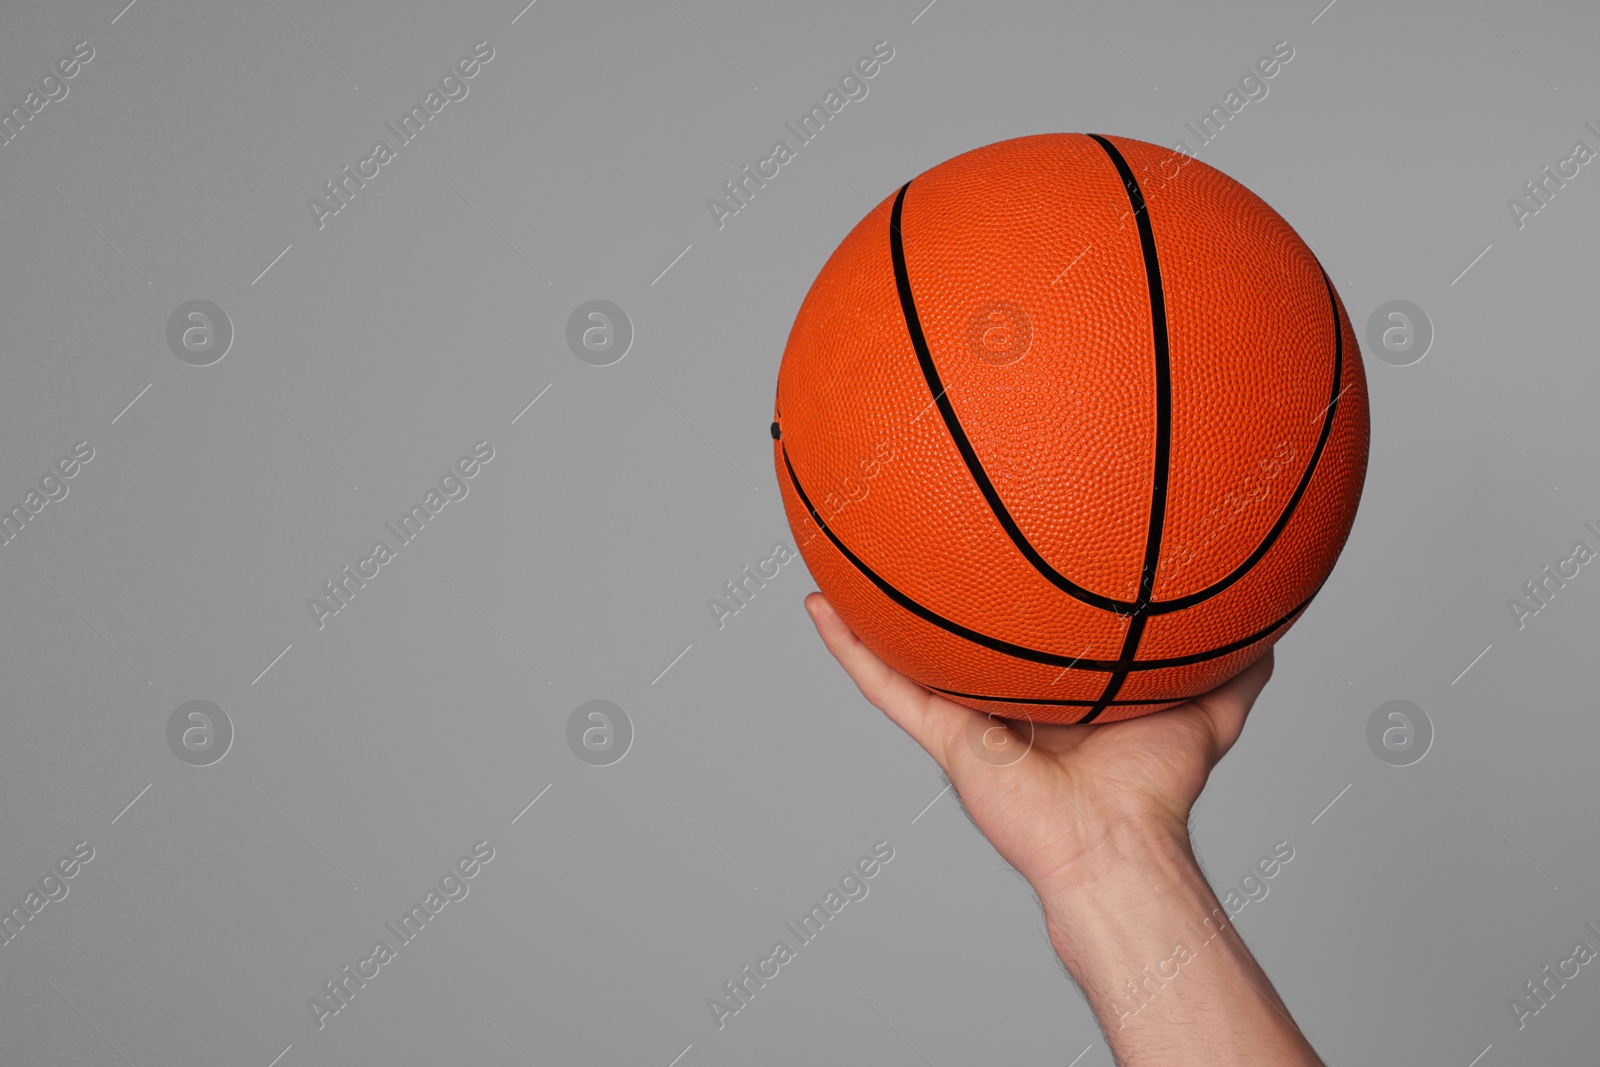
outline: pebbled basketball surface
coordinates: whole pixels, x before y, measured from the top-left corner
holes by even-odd
[[[1355,334],[1332,283],[1294,230],[1257,196],[1219,171],[1180,153],[1126,138],[1054,133],[1002,142],[955,157],[907,183],[860,221],[826,263],[799,309],[780,367],[773,428],[775,461],[788,519],[813,578],[847,623],[889,665],[962,704],[1002,716],[1048,722],[1112,721],[1149,713],[1210,691],[1264,653],[1301,614],[1330,573],[1353,522],[1365,473],[1369,431],[1365,380]]]

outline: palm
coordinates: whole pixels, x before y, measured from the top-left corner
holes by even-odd
[[[1014,867],[1036,884],[1110,841],[1106,832],[1123,819],[1157,820],[1181,829],[1213,766],[1237,739],[1249,707],[1273,670],[1270,652],[1223,686],[1205,696],[1157,714],[1120,722],[1082,726],[1011,723],[967,708],[928,691],[886,665],[857,639],[820,594],[806,601],[824,641],[870,700],[914,738],[940,763],[976,825]]]

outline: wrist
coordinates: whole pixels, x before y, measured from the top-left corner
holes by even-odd
[[[1072,938],[1094,933],[1099,924],[1124,924],[1132,913],[1143,911],[1173,915],[1174,909],[1208,911],[1202,904],[1215,901],[1193,855],[1186,825],[1166,816],[1153,817],[1139,816],[1099,822],[1096,845],[1084,849],[1035,885],[1053,941],[1060,935]]]
[[[1171,816],[1125,819],[1103,825],[1102,848],[1088,851],[1052,879],[1037,884],[1052,945],[1084,993],[1120,1057],[1135,1063],[1134,1050],[1166,1049],[1172,1032],[1179,1027],[1193,1046],[1189,1054],[1160,1061],[1186,1065],[1219,1063],[1219,1050],[1228,1049],[1229,1063],[1278,1065],[1319,1063],[1239,936],[1195,860],[1184,824]],[[1247,1048],[1235,1046],[1239,1032],[1253,1035]]]
[[[1169,810],[1149,803],[1114,807],[1102,805],[1091,810],[1086,807],[1078,812],[1085,827],[1079,834],[1080,844],[1051,863],[1039,864],[1041,875],[1033,880],[1048,917],[1055,908],[1070,910],[1074,902],[1104,886],[1119,887],[1130,879],[1143,883],[1140,872],[1145,866],[1165,870],[1180,866],[1196,866],[1188,834],[1187,813]]]

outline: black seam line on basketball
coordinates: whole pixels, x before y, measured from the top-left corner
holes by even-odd
[[[1045,706],[1091,706],[1099,701],[1088,699],[1052,699],[1017,697],[965,693],[929,686],[933,691],[948,697],[993,702]],[[1116,706],[1127,706],[1178,703],[1184,703],[1204,694],[1185,696],[1131,700],[1112,700],[1107,703]]]
[[[974,631],[940,615],[909,597],[866,565],[824,522],[801,485],[788,455],[786,443],[780,442],[780,449],[788,479],[813,520],[824,535],[856,569],[890,599],[909,612],[938,627],[988,649],[1023,660],[1093,672],[1142,671],[1190,665],[1222,657],[1254,644],[1289,622],[1309,605],[1316,591],[1284,616],[1258,632],[1218,648],[1176,657],[1129,662],[1120,660],[1093,660],[1054,654],[1018,645]]]
[[[950,435],[973,479],[995,517],[1017,549],[1038,572],[1054,585],[1079,601],[1107,611],[1126,612],[1134,603],[1097,594],[1073,582],[1050,565],[1028,540],[1009,512],[984,468],[962,426],[933,360],[918,314],[907,267],[901,223],[909,181],[898,191],[890,217],[890,248],[898,296],[906,326],[925,381]]]
[[[1127,161],[1111,142],[1101,135],[1090,134],[1107,154],[1121,177],[1137,224],[1149,295],[1156,393],[1156,426],[1150,515],[1143,569],[1140,576],[1135,614],[1142,615],[1150,603],[1164,528],[1170,460],[1172,411],[1170,353],[1165,300],[1158,253],[1148,210],[1141,190]]]
[[[1124,669],[1112,673],[1108,679],[1100,697],[1096,700],[1088,712],[1074,722],[1076,724],[1087,724],[1092,722],[1109,707],[1116,703],[1113,699],[1127,679],[1128,671]]]
[[[1322,272],[1333,312],[1335,343],[1335,352],[1330,399],[1320,434],[1309,462],[1294,492],[1274,525],[1247,559],[1231,573],[1210,587],[1181,597],[1152,603],[1149,610],[1153,614],[1163,614],[1185,609],[1214,597],[1237,582],[1261,560],[1282,533],[1308,488],[1330,437],[1342,392],[1343,367],[1342,352],[1343,322],[1331,280]]]
[[[1079,725],[1093,722],[1111,703],[1127,679],[1128,671],[1124,666],[1113,672],[1108,678],[1100,696],[1085,715],[1076,721]],[[1138,646],[1142,637],[1148,616],[1142,612],[1137,612],[1130,617],[1120,657],[1121,661],[1131,662],[1136,654]]]
[[[1147,279],[1155,381],[1156,419],[1150,507],[1146,545],[1136,599],[1120,659],[1131,663],[1135,657],[1152,597],[1164,529],[1170,461],[1172,410],[1170,352],[1164,292],[1157,249],[1149,212],[1136,178],[1122,153],[1103,135],[1090,134],[1108,156],[1122,180],[1136,222]],[[1124,670],[1110,675],[1100,699],[1079,722],[1091,722],[1108,706],[1127,677]]]

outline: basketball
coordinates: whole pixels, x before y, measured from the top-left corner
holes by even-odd
[[[1351,529],[1364,478],[1369,440],[1368,399],[1356,335],[1333,285],[1309,247],[1273,209],[1240,183],[1186,154],[1118,136],[1050,134],[1009,140],[959,155],[907,182],[865,216],[830,256],[800,306],[781,361],[771,430],[778,481],[794,539],[819,588],[864,643],[897,671],[958,703],[999,716],[1053,723],[1109,722],[1151,713],[1209,692],[1265,653],[1305,610],[1328,577]]]

